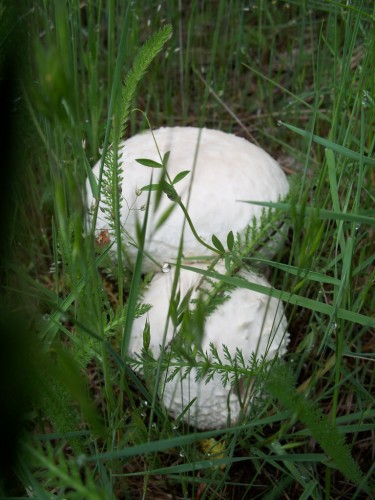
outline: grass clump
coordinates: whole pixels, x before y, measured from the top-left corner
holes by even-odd
[[[374,146],[375,86],[373,63],[375,55],[374,6],[368,1],[252,2],[170,2],[72,2],[26,2],[17,9],[0,3],[0,29],[2,82],[13,74],[7,118],[16,141],[4,143],[10,194],[3,192],[7,218],[1,250],[2,302],[5,331],[15,324],[20,338],[13,344],[1,337],[22,362],[26,375],[22,382],[8,363],[1,378],[11,383],[14,407],[5,398],[2,430],[11,439],[3,454],[21,444],[2,480],[2,496],[81,498],[157,498],[170,493],[175,498],[361,498],[373,488],[374,354]],[[123,265],[119,211],[122,200],[118,188],[122,174],[116,150],[123,137],[146,127],[146,119],[155,127],[162,125],[203,125],[237,133],[265,147],[295,179],[290,198],[274,207],[290,227],[285,247],[275,260],[266,262],[274,289],[260,289],[285,301],[291,341],[285,365],[275,365],[270,372],[256,367],[264,394],[239,426],[201,433],[167,416],[151,383],[144,383],[132,372],[126,353],[133,317],[146,312],[148,306],[139,304],[138,293],[143,284],[139,260],[132,275]],[[118,244],[116,264],[109,257],[109,248],[83,226],[87,216],[83,193],[92,166],[102,156],[102,174],[98,184],[90,177],[94,195],[104,197]],[[162,364],[149,358],[149,374],[160,378]],[[244,286],[243,281],[227,275],[223,287]],[[232,233],[225,246],[235,253],[239,243]],[[212,242],[220,254],[224,242]],[[34,381],[25,395],[25,380]],[[18,164],[16,180],[10,175]],[[24,355],[31,341],[31,356]]]

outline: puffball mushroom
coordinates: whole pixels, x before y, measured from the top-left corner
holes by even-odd
[[[223,345],[227,347],[230,354],[234,359],[237,347],[242,353],[244,359],[248,362],[253,352],[257,358],[273,359],[277,354],[284,355],[288,341],[287,324],[282,305],[278,300],[245,288],[235,288],[230,294],[230,298],[220,305],[206,318],[201,346],[203,352],[210,354],[210,343],[214,345],[221,359],[225,361]],[[220,374],[215,372],[213,377],[206,385],[205,378],[196,380],[197,369],[193,368],[185,377],[185,369],[178,372],[171,381],[161,381],[160,395],[169,414],[173,417],[178,417],[194,398],[197,398],[184,417],[184,421],[201,429],[220,428],[235,424],[241,415],[240,397],[245,399],[247,404],[251,403],[248,394],[237,394],[236,388],[229,385],[223,387]],[[135,319],[133,326],[129,347],[129,355],[135,359],[141,352],[143,345],[143,331],[148,320],[150,328],[150,343],[149,348],[155,358],[159,357],[161,353],[168,352],[170,343],[176,333],[170,319],[166,329],[173,280],[175,271],[171,269],[170,273],[157,273],[144,294],[143,301],[153,306],[146,315]],[[179,290],[181,299],[191,290],[190,308],[194,308],[194,302],[202,289],[209,291],[212,286],[199,274],[181,268],[179,275]],[[243,270],[238,274],[247,281],[266,286],[270,286],[266,279],[252,272]],[[225,275],[225,265],[217,264],[214,271]],[[202,269],[208,268],[203,264],[193,264]],[[167,371],[167,375],[174,371],[172,367]]]
[[[162,169],[148,167],[138,163],[136,159],[149,159],[160,163],[164,154],[170,151],[167,170],[172,181],[179,172],[187,171],[191,172],[176,184],[175,188],[187,209],[193,224],[200,238],[210,245],[213,233],[225,244],[228,233],[244,232],[254,219],[259,223],[263,207],[240,202],[246,200],[273,202],[286,196],[290,187],[285,175],[278,164],[262,149],[242,138],[217,130],[188,127],[169,127],[141,133],[130,138],[121,145],[119,157],[123,170],[121,218],[124,230],[124,243],[129,261],[134,264],[137,254],[136,219],[142,224],[149,193],[141,190],[150,183],[153,170],[153,183],[158,183]],[[174,262],[177,256],[185,216],[179,206],[163,194],[156,210],[156,193],[152,191],[145,243],[145,253],[142,272],[159,271],[164,262]],[[208,255],[213,253],[198,241],[187,224],[184,231],[183,250],[184,257]],[[107,221],[100,209],[96,229],[100,232],[109,228]],[[277,252],[279,240],[275,238],[272,248],[267,250],[267,256],[271,257]],[[88,183],[88,207],[93,206],[94,200]],[[165,222],[158,227],[161,218],[168,210],[172,210]],[[93,169],[94,174],[99,177],[100,161]],[[111,250],[115,255],[115,244]]]
[[[199,261],[216,253],[201,242],[210,246],[213,234],[225,245],[229,231],[245,236],[247,229],[255,223],[257,230],[261,224],[262,207],[240,201],[274,202],[288,194],[289,184],[279,165],[262,149],[239,137],[216,130],[187,127],[173,127],[144,132],[128,139],[120,146],[119,162],[123,170],[121,220],[125,255],[133,265],[137,255],[137,227],[143,223],[147,202],[149,216],[144,245],[143,272],[157,271],[144,295],[143,301],[154,306],[146,315],[134,320],[128,354],[135,359],[142,351],[146,319],[150,324],[150,349],[155,357],[168,353],[177,329],[171,324],[165,329],[169,311],[174,272],[160,273],[164,263],[175,263],[183,233],[183,257]],[[214,346],[219,356],[224,359],[223,345],[227,346],[230,356],[235,357],[238,348],[247,362],[253,354],[271,359],[278,353],[284,355],[288,340],[287,325],[282,306],[276,299],[239,287],[230,292],[230,297],[205,318],[200,348],[210,356],[210,345]],[[237,422],[250,399],[248,390],[242,391],[240,387],[223,386],[220,373],[215,372],[207,384],[203,377],[196,380],[197,368],[193,367],[188,373],[183,370],[161,384],[160,395],[170,415],[177,418],[196,397],[182,419],[202,429],[220,428]],[[209,292],[213,284],[192,271],[179,270],[179,291],[182,298],[190,290],[189,302],[192,309],[202,288]],[[174,197],[143,189],[148,185],[160,183],[166,173],[162,168],[150,168],[138,159],[161,163],[170,152],[165,168],[181,203],[185,206],[197,234],[193,232],[181,207]],[[107,234],[110,225],[103,201],[106,193],[102,191],[96,227],[99,234]],[[269,258],[276,253],[282,238],[277,233],[263,250]],[[248,281],[269,286],[265,279],[249,271],[241,270],[238,274]],[[94,206],[95,201],[87,183],[88,207]],[[224,264],[217,264],[215,268],[221,274],[225,273]],[[99,178],[100,161],[92,172]],[[173,368],[169,367],[165,376],[171,375]],[[110,251],[116,256],[116,248],[114,244]],[[198,262],[197,267],[205,268],[204,264]]]

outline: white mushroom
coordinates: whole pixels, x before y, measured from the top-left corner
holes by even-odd
[[[242,202],[239,200],[275,201],[286,196],[289,188],[287,179],[280,167],[265,151],[244,139],[221,131],[188,127],[174,127],[155,130],[152,135],[150,131],[139,134],[125,141],[120,149],[120,162],[124,168],[122,188],[123,204],[121,212],[126,252],[131,262],[135,261],[137,249],[132,243],[137,242],[136,231],[136,220],[142,223],[148,194],[140,189],[149,184],[153,173],[153,183],[157,183],[162,169],[152,169],[137,163],[137,159],[149,159],[160,162],[165,153],[170,152],[167,169],[172,181],[182,170],[191,172],[176,184],[175,188],[187,209],[193,224],[200,238],[210,245],[213,233],[224,245],[229,232],[243,232],[254,219],[259,223],[263,207]],[[145,250],[154,260],[144,257],[143,271],[159,271],[164,262],[175,262],[185,217],[180,207],[163,194],[159,207],[155,210],[155,192],[152,192]],[[184,231],[183,255],[187,257],[209,255],[211,251],[197,241],[187,224]],[[108,229],[108,223],[100,210],[96,230],[101,231]],[[280,238],[275,237],[271,250],[268,246],[267,256],[276,253]],[[158,228],[158,222],[169,209],[173,209],[166,221]],[[88,185],[88,207],[92,206],[93,199]],[[99,176],[100,161],[94,168],[94,175]]]
[[[140,164],[138,158],[160,162],[170,152],[166,170],[182,203],[186,208],[197,235],[186,222],[186,215],[172,196],[162,195],[158,203],[158,192],[152,191],[150,197],[149,216],[144,248],[143,272],[158,271],[145,293],[143,301],[153,306],[146,316],[135,319],[128,353],[132,358],[139,356],[142,350],[146,319],[150,322],[151,335],[149,348],[156,358],[172,352],[172,362],[165,374],[167,378],[160,385],[160,395],[169,413],[177,418],[196,397],[182,419],[200,428],[217,428],[236,423],[251,400],[251,390],[241,388],[241,379],[235,388],[229,384],[223,386],[220,372],[215,372],[207,384],[205,378],[196,378],[198,368],[180,371],[173,377],[173,348],[170,344],[180,329],[179,324],[173,325],[169,317],[174,271],[161,273],[162,268],[176,261],[183,230],[183,258],[193,258],[198,261],[214,252],[201,242],[211,245],[212,234],[225,245],[229,231],[243,235],[255,222],[257,231],[261,224],[262,206],[240,202],[244,200],[271,202],[287,196],[289,188],[288,181],[278,164],[263,150],[243,139],[220,131],[185,127],[173,127],[139,134],[125,141],[120,148],[120,163],[123,169],[121,222],[124,230],[123,240],[129,262],[134,263],[137,253],[137,223],[142,224],[149,195],[143,188],[151,183],[157,184],[165,173],[163,169],[153,168]],[[270,359],[285,353],[288,340],[287,325],[282,306],[276,299],[240,287],[231,291],[229,299],[221,304],[205,318],[201,346],[202,352],[213,357],[212,347],[217,350],[217,355],[224,360],[224,344],[229,355],[234,358],[238,348],[247,362],[253,355]],[[203,288],[206,294],[212,292],[212,282],[202,281],[202,276],[182,269],[179,276],[179,293],[182,298],[190,291],[189,307],[194,308]],[[269,258],[276,252],[282,239],[279,229],[263,251]],[[241,277],[258,285],[269,286],[265,279],[249,271],[239,271]],[[108,221],[100,209],[96,229],[107,237]],[[180,330],[185,343],[193,342],[193,338],[187,327]],[[222,274],[225,270],[224,264],[217,264],[215,270]],[[94,203],[88,186],[88,207]],[[98,178],[100,162],[94,168],[94,173]],[[101,210],[106,195],[102,193]],[[204,264],[195,264],[204,269]]]
[[[225,361],[223,348],[224,344],[233,358],[237,348],[242,352],[244,359],[248,362],[253,352],[258,359],[263,356],[267,359],[273,359],[277,354],[281,355],[285,354],[288,341],[287,324],[282,305],[278,300],[245,288],[235,288],[230,294],[230,298],[220,305],[206,318],[201,346],[203,351],[210,355],[210,344],[213,344],[222,360]],[[236,424],[241,413],[240,397],[245,407],[251,399],[251,393],[242,392],[238,393],[237,388],[230,385],[223,387],[220,374],[216,372],[207,385],[204,378],[196,381],[197,368],[193,368],[188,375],[184,377],[185,370],[179,371],[172,380],[161,383],[160,394],[169,414],[174,417],[178,417],[194,398],[197,398],[184,417],[184,421],[203,429],[224,427],[228,424]],[[169,350],[169,344],[179,329],[174,329],[170,319],[166,329],[173,280],[175,270],[168,273],[157,273],[145,293],[143,301],[154,306],[145,316],[135,319],[129,346],[129,355],[134,358],[141,353],[143,342],[143,334],[146,322],[149,322],[151,339],[149,347],[156,359]],[[179,290],[182,298],[191,288],[190,307],[194,308],[193,300],[198,298],[199,290],[212,290],[212,286],[206,282],[202,285],[202,276],[187,270],[180,270],[179,279]],[[266,279],[248,271],[238,273],[247,281],[261,285],[270,286]],[[224,264],[217,264],[214,269],[221,274],[225,273]],[[195,264],[195,267],[206,268],[204,264]],[[173,373],[172,364],[166,375]]]

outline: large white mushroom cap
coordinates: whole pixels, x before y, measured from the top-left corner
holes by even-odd
[[[227,347],[231,356],[235,356],[237,348],[241,350],[245,360],[249,360],[253,352],[259,359],[262,355],[267,359],[273,359],[277,354],[284,355],[288,341],[287,324],[282,305],[278,300],[244,288],[237,288],[230,292],[230,298],[222,304],[210,315],[206,318],[202,343],[202,351],[209,353],[211,342],[224,362],[223,344]],[[184,421],[203,429],[225,427],[228,423],[235,424],[241,413],[241,407],[239,396],[231,385],[223,387],[220,374],[216,373],[207,385],[204,379],[196,380],[196,370],[194,367],[185,378],[183,369],[171,381],[162,382],[160,390],[162,398],[168,412],[174,417],[178,417],[193,398],[198,398],[184,416]],[[160,346],[164,345],[164,351],[168,353],[168,345],[176,333],[171,322],[165,331],[174,275],[174,270],[168,273],[160,273],[156,274],[144,295],[143,301],[154,306],[147,314],[134,320],[128,355],[135,357],[141,353],[143,342],[143,332],[147,321],[149,320],[151,339],[149,348],[157,359],[161,354]],[[180,270],[179,281],[179,290],[182,298],[191,289],[190,307],[194,307],[192,300],[197,299],[199,292],[198,288],[209,290],[211,286],[206,283],[202,285],[202,276],[187,270]],[[240,275],[250,282],[266,286],[270,286],[266,279],[250,271],[241,271]],[[224,264],[215,265],[215,271],[225,274]],[[207,268],[202,263],[194,267]],[[171,367],[167,375],[173,371]]]
[[[161,156],[170,151],[167,169],[172,180],[180,172],[189,170],[190,174],[175,185],[176,189],[187,209],[199,236],[210,245],[213,233],[225,244],[228,231],[241,232],[252,222],[254,217],[259,221],[262,207],[242,202],[238,200],[277,201],[288,193],[289,186],[285,175],[278,164],[262,149],[242,138],[216,130],[187,127],[174,127],[155,130],[152,135],[150,131],[139,134],[125,141],[121,147],[120,158],[124,173],[122,187],[122,222],[127,234],[124,238],[126,250],[131,262],[135,261],[137,250],[130,242],[136,240],[136,220],[143,221],[148,192],[139,192],[141,188],[149,184],[153,173],[153,183],[157,183],[162,169],[152,169],[138,163],[136,159],[145,158],[160,162],[159,149]],[[175,203],[175,208],[160,228],[156,229],[159,219],[174,203],[164,193],[157,211],[155,211],[155,192],[151,194],[150,213],[144,250],[155,259],[158,264],[145,257],[143,271],[159,271],[163,262],[173,262],[176,258],[185,217],[179,206]],[[210,254],[210,250],[200,245],[187,225],[185,226],[183,252],[185,257],[200,256]],[[108,223],[100,210],[97,225],[98,230],[108,229]],[[94,201],[88,184],[88,207],[92,206]],[[94,175],[99,176],[100,161],[94,168]],[[191,189],[189,204],[188,201],[190,183]],[[276,242],[274,253],[278,250]]]

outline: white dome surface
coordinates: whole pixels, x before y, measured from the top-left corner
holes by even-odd
[[[230,294],[230,298],[222,304],[206,319],[202,344],[202,351],[210,353],[209,347],[212,342],[223,362],[223,343],[234,358],[237,348],[241,350],[246,362],[254,352],[258,359],[262,356],[272,360],[277,354],[281,355],[285,354],[288,341],[287,324],[282,305],[277,299],[243,288],[236,288]],[[161,395],[169,414],[177,418],[194,397],[198,398],[184,417],[185,421],[202,429],[226,427],[227,423],[236,424],[241,412],[240,400],[229,383],[224,389],[218,372],[207,385],[204,379],[195,381],[197,371],[193,368],[187,377],[183,377],[184,370],[179,372],[170,382],[162,383]],[[143,302],[154,306],[147,314],[134,321],[129,347],[129,354],[132,358],[141,353],[143,342],[143,332],[147,321],[149,321],[151,338],[150,349],[157,359],[160,355],[160,345],[164,345],[164,350],[168,352],[168,346],[175,333],[171,320],[168,326],[163,344],[163,339],[170,301],[174,273],[173,269],[170,273],[157,273],[144,293]],[[179,287],[181,298],[193,287],[193,292],[190,300],[196,299],[199,293],[197,287],[202,288],[202,275],[186,270],[180,270]],[[266,279],[252,272],[243,271],[239,273],[246,281],[270,287]],[[214,271],[224,274],[226,269],[223,264],[217,264]],[[212,286],[204,282],[203,286],[207,291]],[[206,268],[203,264],[196,264],[195,267]],[[194,304],[190,303],[190,307],[194,309]]]
[[[234,233],[243,231],[252,221],[254,216],[258,221],[263,207],[241,202],[238,200],[275,201],[286,196],[289,186],[287,179],[277,162],[262,149],[242,138],[217,130],[188,127],[174,127],[155,130],[152,135],[150,131],[143,132],[125,141],[120,147],[120,159],[123,169],[122,195],[123,199],[121,216],[124,229],[127,233],[124,237],[125,247],[131,263],[135,262],[137,249],[129,243],[136,240],[136,220],[143,222],[148,193],[138,191],[150,183],[153,172],[153,184],[158,183],[162,169],[146,167],[138,163],[137,159],[148,159],[161,162],[155,140],[162,156],[170,150],[167,170],[172,180],[180,171],[190,170],[190,174],[174,186],[185,205],[198,234],[206,243],[211,244],[211,238],[214,233],[225,246],[227,235],[231,229]],[[145,248],[146,252],[156,260],[156,264],[145,256],[143,267],[143,271],[159,271],[163,262],[174,262],[176,258],[185,217],[180,207],[176,204],[168,219],[159,228],[155,229],[161,216],[174,203],[163,193],[159,207],[155,210],[155,192],[152,192]],[[185,257],[211,255],[210,250],[198,243],[187,224],[184,231],[184,242],[183,253]],[[97,230],[108,229],[108,223],[99,209],[97,224]],[[93,200],[88,183],[88,207],[92,206]],[[93,172],[98,178],[100,162],[95,165]],[[191,187],[189,204],[188,199],[190,183]],[[111,249],[115,253],[115,245]],[[278,246],[276,241],[275,254]]]

